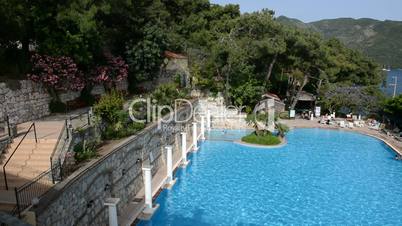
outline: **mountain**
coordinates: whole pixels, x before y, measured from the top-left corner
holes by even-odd
[[[283,24],[300,28],[307,29],[321,33],[326,38],[336,38],[340,40],[347,46],[361,51],[378,62],[379,64],[402,68],[402,21],[382,21],[365,18],[359,19],[345,18],[322,20],[309,23],[305,23],[299,20],[282,16],[281,16],[276,19]]]

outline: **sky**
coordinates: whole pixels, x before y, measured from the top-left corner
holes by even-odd
[[[223,5],[231,3],[234,4],[239,4],[242,12],[251,12],[265,8],[271,9],[275,11],[277,16],[283,15],[301,20],[305,22],[310,22],[325,19],[330,19],[343,17],[360,18],[371,18],[381,20],[395,20],[402,21],[402,0],[209,0],[213,3]]]

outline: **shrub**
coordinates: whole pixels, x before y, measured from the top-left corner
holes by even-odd
[[[143,123],[133,122],[126,125],[124,125],[120,123],[118,123],[112,126],[108,126],[105,131],[103,135],[105,139],[110,140],[119,139],[130,136],[136,133],[141,130],[145,127],[145,124]]]
[[[284,137],[289,130],[289,127],[284,124],[280,123],[276,123],[276,129],[278,130],[278,134],[280,137]]]
[[[120,92],[114,91],[112,91],[106,95],[102,96],[98,103],[93,106],[94,114],[99,117],[105,122],[109,124],[114,124],[118,122],[120,115],[120,111],[123,109],[124,99]]]
[[[257,135],[256,131],[242,138],[242,141],[248,143],[252,144],[265,145],[277,145],[281,143],[281,141],[278,137],[273,135],[270,133],[266,133],[263,135]]]
[[[53,56],[34,54],[31,59],[32,63],[32,69],[31,73],[26,76],[30,79],[35,82],[43,84],[48,90],[53,100],[59,100],[58,93],[60,91],[79,91],[84,88],[85,84],[83,77],[83,73],[79,70],[77,65],[72,58],[64,56]]]
[[[116,57],[112,55],[108,54],[105,57],[107,61],[105,65],[101,65],[95,68],[92,74],[96,83],[103,83],[106,88],[114,88],[118,82],[122,81],[123,79],[127,78],[128,74],[128,66],[122,57]]]
[[[81,100],[87,104],[85,105],[87,105],[91,106],[95,104],[96,100],[96,99],[91,93],[91,89],[85,88],[81,91],[80,98],[79,96],[80,100]]]
[[[50,112],[55,113],[65,113],[67,110],[67,105],[60,101],[56,100],[51,100],[51,102],[49,104],[49,108]]]
[[[124,99],[121,94],[115,91],[113,91],[107,95],[103,96],[100,100],[94,107],[94,113],[102,120],[104,124],[102,134],[103,138],[108,140],[119,139],[129,136],[134,134],[145,127],[145,123],[132,122],[127,111],[123,110]]]
[[[172,83],[167,83],[169,84],[164,84],[158,87],[152,94],[152,98],[156,100],[159,105],[166,105],[173,106],[175,100],[180,98],[184,98],[187,96],[186,92],[182,91],[177,88],[176,84]]]
[[[79,163],[80,162],[86,161],[97,156],[97,152],[96,151],[97,147],[97,143],[95,142],[88,142],[85,140],[82,142],[81,142],[74,146],[73,150],[75,154],[74,155],[75,160]]]

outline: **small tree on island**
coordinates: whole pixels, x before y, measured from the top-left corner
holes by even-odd
[[[248,114],[245,120],[246,120],[247,124],[253,127],[257,136],[264,136],[270,134],[272,134],[268,131],[263,128],[261,128],[261,124],[263,124],[267,122],[268,118],[268,114],[264,113],[260,114],[252,113],[253,114]],[[286,133],[289,131],[289,127],[284,124],[277,122],[278,118],[276,116],[275,118],[275,127],[278,132],[278,136],[282,137],[281,138],[285,137]]]
[[[275,123],[276,128],[278,132],[278,136],[282,137],[281,138],[285,137],[286,133],[289,132],[289,127],[284,124],[280,123],[276,122],[278,123]]]
[[[31,59],[32,65],[32,71],[26,76],[31,80],[35,82],[43,84],[48,91],[51,96],[52,100],[56,102],[60,102],[59,92],[72,91],[79,91],[84,88],[85,84],[83,77],[83,73],[79,70],[77,65],[70,57],[62,56],[54,56],[34,54]]]

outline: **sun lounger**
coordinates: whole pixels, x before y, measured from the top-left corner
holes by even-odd
[[[353,122],[354,126],[359,127],[364,127],[364,122],[360,121],[355,121]]]
[[[341,128],[345,128],[345,122],[344,121],[340,121],[339,124],[339,125]]]
[[[370,128],[368,129],[376,130],[378,130],[376,131],[380,130],[380,124],[376,124],[368,127]]]
[[[354,124],[351,122],[348,123],[348,128],[352,128],[350,129],[354,128]]]

